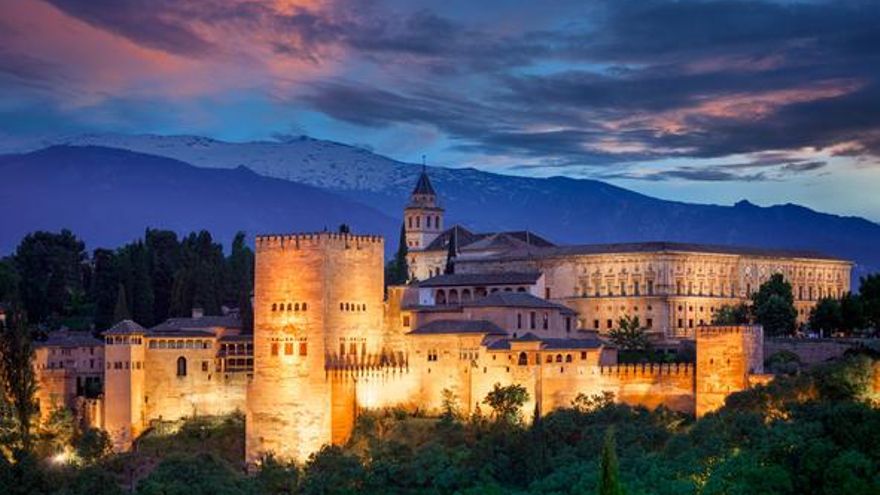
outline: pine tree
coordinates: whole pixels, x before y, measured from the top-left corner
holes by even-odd
[[[174,277],[180,262],[180,243],[174,231],[147,229],[145,237],[145,242],[149,260],[150,278],[154,296],[153,309],[153,318],[155,322],[160,322],[165,320],[170,316],[174,283]]]
[[[33,419],[39,410],[35,398],[37,387],[37,382],[32,362],[34,354],[34,350],[30,332],[23,312],[17,308],[13,308],[6,324],[0,323],[0,384],[3,393],[8,400],[13,413],[18,445],[25,451],[30,451],[32,444],[32,438],[31,431]]]
[[[105,330],[114,324],[115,308],[117,303],[119,287],[119,276],[114,252],[106,249],[96,249],[93,253],[94,274],[90,294],[90,299],[95,305],[94,326],[99,331]]]
[[[131,313],[129,312],[125,287],[122,283],[118,284],[116,302],[113,313],[113,321],[111,325],[127,319],[131,319]]]
[[[226,299],[237,305],[244,329],[248,330],[252,328],[253,320],[253,314],[250,297],[253,285],[253,275],[254,253],[246,244],[244,232],[238,232],[234,238],[228,262],[228,276],[229,286]]]
[[[401,226],[398,249],[394,257],[387,265],[385,275],[386,285],[399,285],[404,284],[409,281],[408,252],[406,241],[405,225],[402,222]]]
[[[616,451],[615,436],[613,425],[606,432],[600,463],[600,478],[598,490],[598,495],[622,495],[625,493],[619,481],[619,469]]]

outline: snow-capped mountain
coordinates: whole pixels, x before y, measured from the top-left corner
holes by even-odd
[[[857,261],[855,275],[880,270],[880,225],[860,218],[824,214],[793,204],[760,207],[744,201],[732,206],[705,205],[661,200],[595,180],[513,177],[475,170],[429,167],[429,173],[447,213],[447,226],[457,222],[481,231],[530,229],[558,243],[622,242],[658,240],[817,250]],[[348,200],[351,205],[365,205],[398,223],[421,166],[398,162],[357,147],[304,137],[275,142],[230,143],[196,136],[173,136],[92,134],[9,145],[0,140],[0,152],[31,151],[52,144],[108,146],[173,159],[203,168],[237,169],[242,166],[267,177],[313,186],[330,193],[324,201]],[[285,205],[286,198],[267,198],[259,205],[243,205],[243,209],[255,214],[275,201]],[[333,204],[313,204],[315,215],[332,208]],[[117,160],[117,173],[124,174],[125,160]],[[388,245],[396,245],[396,232],[392,228]],[[29,206],[39,214],[39,204]],[[291,229],[301,228],[295,223],[288,223]],[[183,209],[177,216],[189,215]],[[71,162],[77,161],[73,150]]]

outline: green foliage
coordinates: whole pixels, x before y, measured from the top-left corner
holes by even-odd
[[[765,334],[771,336],[790,335],[794,333],[797,314],[794,303],[791,284],[785,280],[782,274],[777,273],[772,275],[769,280],[762,284],[758,291],[752,297],[752,309],[755,321],[763,326]]]
[[[771,373],[778,375],[782,374],[791,375],[797,374],[800,371],[802,364],[799,356],[791,351],[781,350],[768,357],[765,361],[765,368]]]
[[[824,336],[829,336],[842,327],[842,317],[841,304],[839,300],[832,298],[821,298],[811,310],[809,318],[809,328],[818,332]]]
[[[206,453],[193,456],[179,455],[170,456],[164,460],[144,479],[138,484],[137,493],[143,495],[234,495],[248,492],[247,480],[230,468],[226,463],[216,456]]]
[[[19,299],[18,294],[18,288],[20,281],[14,262],[12,258],[2,258],[0,261],[0,302],[5,302],[16,301]]]
[[[409,282],[408,248],[406,242],[405,224],[401,223],[398,248],[392,260],[385,266],[385,285],[401,285]]]
[[[110,324],[112,325],[121,321],[131,319],[132,317],[128,307],[127,298],[124,285],[120,283],[117,292],[117,300],[113,312],[113,316]]]
[[[84,293],[83,281],[87,269],[84,244],[68,230],[63,230],[58,234],[40,231],[26,236],[18,247],[14,256],[14,260],[19,282],[19,295],[29,322],[45,322],[51,317],[57,318],[67,316],[74,295]]]
[[[650,343],[644,328],[641,324],[638,316],[624,316],[619,319],[617,327],[611,330],[609,334],[611,341],[620,349],[624,351],[629,351],[644,352],[650,350]]]
[[[294,495],[299,493],[298,488],[300,480],[300,471],[296,464],[280,461],[270,454],[261,459],[259,471],[255,474],[254,483],[257,493],[269,495]]]
[[[30,451],[32,444],[32,423],[38,408],[35,398],[37,384],[32,362],[34,351],[31,335],[22,312],[14,308],[7,317],[7,325],[0,324],[0,386],[11,411],[15,436],[12,445],[25,451]]]
[[[528,392],[524,386],[517,384],[502,386],[497,382],[482,402],[492,408],[497,422],[510,425],[519,424],[522,422],[522,407],[530,398]]]
[[[599,470],[600,474],[600,478],[597,491],[598,495],[623,495],[624,491],[620,483],[619,476],[619,471],[614,430],[614,427],[609,427],[606,432],[605,439],[602,450]]]
[[[850,334],[854,333],[866,327],[866,320],[864,312],[864,308],[861,297],[847,292],[840,300],[841,314],[841,328],[845,333]]]
[[[90,427],[85,429],[77,434],[73,441],[73,446],[78,457],[87,464],[92,464],[105,458],[111,451],[111,442],[109,436],[104,430]]]
[[[40,425],[37,431],[36,446],[35,451],[40,458],[47,458],[66,451],[71,447],[74,438],[77,433],[77,422],[71,410],[62,406],[54,405],[48,417]]]
[[[356,457],[347,453],[337,446],[325,446],[319,451],[311,455],[304,468],[305,477],[301,486],[303,495],[319,494],[354,494],[359,493],[365,479],[366,471],[361,461]]]
[[[460,419],[461,415],[458,396],[451,390],[445,387],[441,392],[441,418],[448,421]]]
[[[744,303],[735,305],[722,305],[713,312],[712,319],[712,325],[721,325],[726,326],[750,324],[750,308]]]
[[[880,328],[880,274],[872,274],[865,277],[860,277],[860,283],[859,296],[862,305],[865,323],[876,331]]]

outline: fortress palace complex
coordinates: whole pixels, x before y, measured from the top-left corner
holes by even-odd
[[[74,407],[84,419],[109,431],[117,450],[129,449],[136,437],[157,422],[239,411],[246,414],[246,462],[257,463],[266,454],[303,461],[323,445],[347,441],[359,410],[395,406],[438,411],[444,390],[453,392],[463,414],[471,414],[495,384],[525,386],[530,398],[524,409],[544,414],[569,405],[578,394],[613,393],[617,401],[650,407],[663,406],[700,416],[722,405],[727,395],[768,379],[763,373],[763,338],[760,326],[710,327],[712,312],[720,306],[741,303],[774,273],[782,273],[793,286],[800,322],[821,296],[839,296],[849,290],[851,263],[815,253],[658,242],[654,243],[559,246],[531,232],[474,233],[460,226],[444,228],[444,212],[427,175],[422,172],[404,214],[412,283],[384,289],[384,242],[381,237],[333,233],[266,235],[255,238],[254,334],[242,333],[236,314],[172,319],[148,330],[126,320],[105,331],[103,341],[59,334],[42,344],[36,355],[41,413],[47,416],[53,404]],[[696,347],[695,363],[618,365],[617,349],[604,337],[621,316],[637,316],[660,347],[691,343]],[[450,254],[455,273],[443,274]]]

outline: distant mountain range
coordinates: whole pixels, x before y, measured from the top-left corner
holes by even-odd
[[[67,225],[93,245],[115,245],[141,234],[146,226],[170,228],[181,231],[207,227],[225,240],[238,230],[256,233],[333,228],[345,221],[358,231],[386,234],[390,250],[396,245],[402,208],[419,172],[419,166],[398,162],[360,148],[305,137],[278,142],[229,143],[201,137],[93,134],[20,145],[17,151],[28,151],[51,144],[67,145],[0,158],[0,209],[23,212],[0,229],[0,251],[9,252],[26,231]],[[558,243],[592,243],[660,240],[815,250],[857,261],[856,275],[880,270],[880,225],[861,218],[824,214],[793,204],[759,207],[744,200],[731,207],[661,200],[594,180],[513,177],[468,169],[429,168],[429,173],[447,212],[447,224],[461,223],[475,230],[511,230],[528,228]]]

